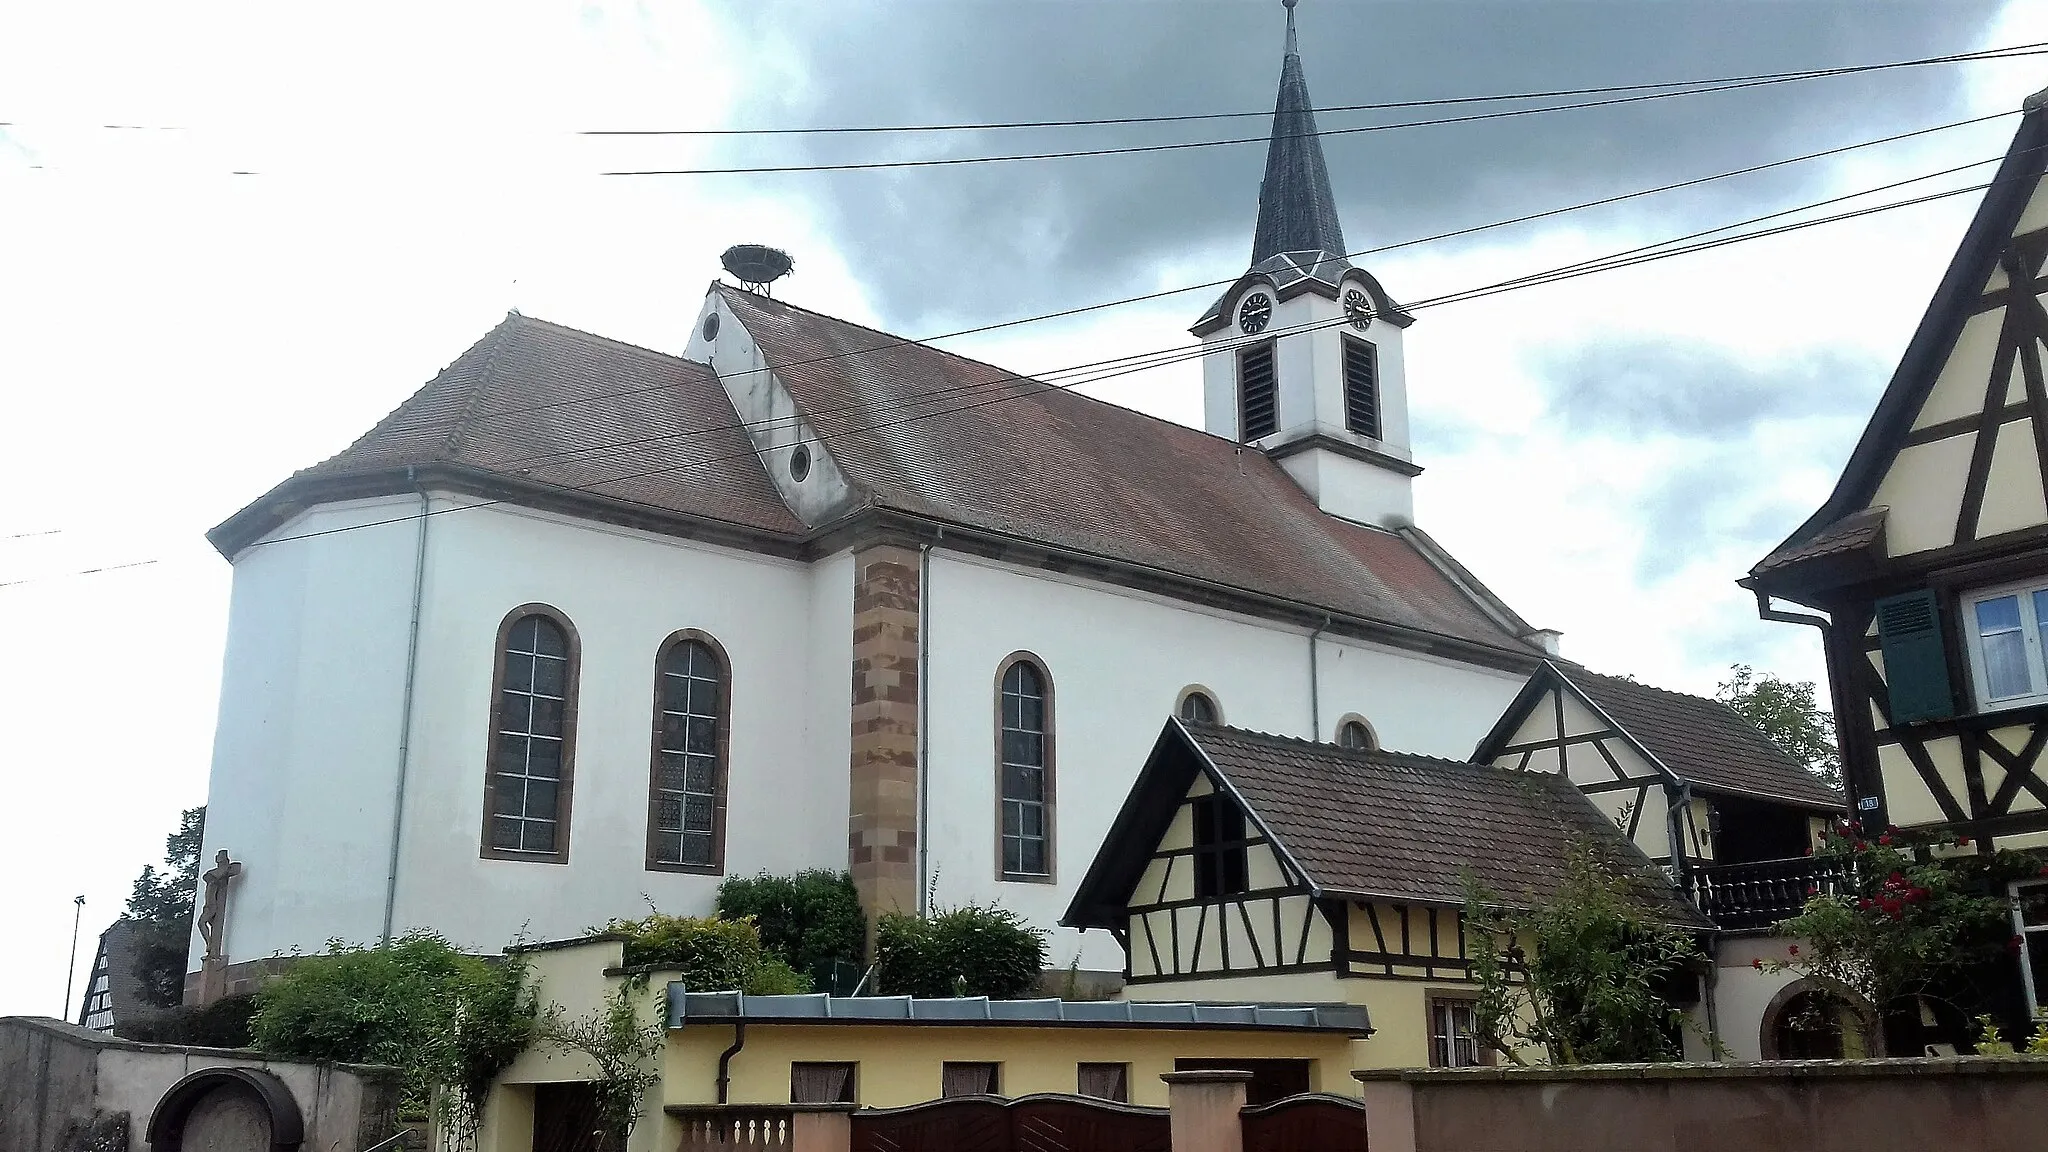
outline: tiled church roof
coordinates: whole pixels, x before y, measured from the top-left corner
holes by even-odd
[[[869,505],[1334,613],[1487,646],[1533,665],[1540,655],[1513,614],[1481,607],[1408,536],[1332,518],[1264,454],[1213,436],[746,291],[722,286],[717,290],[788,386],[802,415]],[[319,500],[410,490],[406,468],[437,469],[514,485],[515,493],[604,499],[646,513],[732,525],[798,550],[812,536],[773,487],[717,377],[705,365],[514,314],[342,453],[295,476],[213,531],[214,544],[230,556]]]

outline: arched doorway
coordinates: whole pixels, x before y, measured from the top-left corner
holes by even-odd
[[[1883,1055],[1883,1042],[1879,1018],[1864,999],[1849,988],[1810,978],[1802,978],[1787,985],[1772,999],[1763,1016],[1759,1040],[1762,1057],[1767,1060],[1858,1059]]]

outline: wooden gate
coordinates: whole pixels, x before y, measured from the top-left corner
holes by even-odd
[[[1320,1093],[1294,1095],[1271,1103],[1243,1109],[1241,1113],[1244,1152],[1367,1152],[1366,1109],[1360,1100]]]
[[[956,1097],[892,1109],[865,1109],[852,1114],[852,1152],[1171,1152],[1169,1115],[1167,1109],[1129,1105],[1064,1094],[1038,1094],[1009,1099],[991,1096]]]
[[[599,1135],[600,1124],[598,1103],[593,1085],[583,1082],[540,1084],[534,1090],[533,1126],[533,1152],[623,1152],[623,1141],[604,1142]]]

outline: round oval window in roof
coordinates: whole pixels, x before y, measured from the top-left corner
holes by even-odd
[[[1217,723],[1218,713],[1214,700],[1204,692],[1199,690],[1190,690],[1181,699],[1178,716],[1184,721],[1206,724]]]
[[[792,451],[789,462],[790,475],[793,481],[800,483],[806,479],[810,471],[812,462],[810,451],[806,445],[800,443]]]
[[[703,338],[708,341],[714,341],[719,331],[720,325],[720,316],[716,311],[706,315],[701,326]]]
[[[1371,731],[1362,720],[1351,718],[1341,723],[1338,730],[1338,744],[1345,749],[1363,751],[1373,750],[1376,744]]]

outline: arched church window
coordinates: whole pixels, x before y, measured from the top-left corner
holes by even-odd
[[[499,632],[481,853],[484,857],[566,863],[568,851],[578,657],[578,637],[566,618],[551,607],[535,604],[518,607],[504,619]]]
[[[1192,687],[1184,690],[1177,708],[1177,715],[1183,721],[1206,724],[1214,724],[1219,722],[1219,711],[1215,701],[1206,691]]]
[[[1370,727],[1361,719],[1354,716],[1345,718],[1340,722],[1337,733],[1337,743],[1347,750],[1365,751],[1375,750],[1378,745]]]
[[[660,871],[722,872],[729,741],[728,662],[714,638],[693,629],[671,635],[658,652],[656,667],[656,710],[649,798],[648,867]]]
[[[1001,879],[1051,881],[1053,873],[1053,739],[1051,682],[1040,662],[1021,652],[1005,660],[998,673],[999,874]]]

